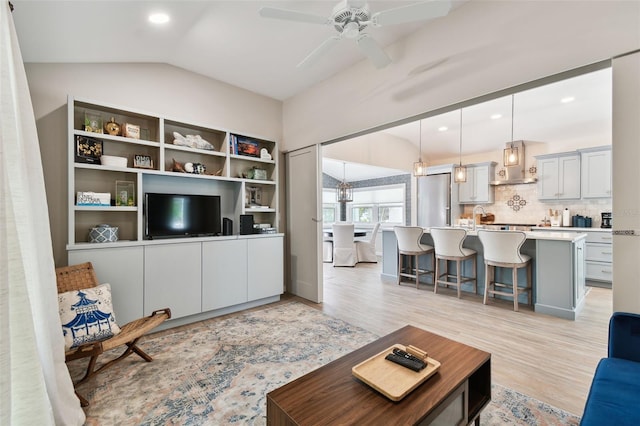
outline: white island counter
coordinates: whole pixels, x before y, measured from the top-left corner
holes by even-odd
[[[585,282],[585,241],[587,234],[578,232],[534,231],[525,233],[527,238],[521,249],[522,253],[532,256],[533,267],[532,288],[533,305],[536,312],[574,320],[583,308],[586,291]],[[382,275],[384,279],[397,280],[397,242],[392,228],[382,229],[383,241],[383,254]],[[476,250],[478,254],[477,265],[478,293],[483,295],[485,270],[482,245],[475,231],[469,230],[463,246]],[[511,283],[511,270],[498,269],[496,277],[500,282]],[[429,233],[429,229],[425,227],[425,233],[422,239],[423,244],[433,245],[433,241]],[[463,291],[473,292],[473,283],[465,283],[462,287]],[[519,281],[526,282],[524,269],[519,271]],[[422,268],[433,269],[424,256],[421,262],[425,262]],[[470,264],[464,263],[464,274],[469,275]],[[521,295],[520,303],[526,304],[526,295]],[[426,274],[424,282],[430,284],[430,277]]]

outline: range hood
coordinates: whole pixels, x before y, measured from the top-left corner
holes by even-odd
[[[490,184],[494,186],[503,185],[528,184],[537,182],[536,177],[527,177],[527,170],[525,166],[525,148],[524,141],[520,140],[518,141],[508,142],[505,147],[513,147],[518,149],[518,165],[512,166],[504,166],[505,175],[498,180],[491,181]]]

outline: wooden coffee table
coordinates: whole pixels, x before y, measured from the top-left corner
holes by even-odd
[[[267,425],[303,425],[366,424],[403,425],[428,424],[437,419],[439,423],[451,425],[460,424],[479,423],[480,412],[491,400],[491,354],[412,326],[406,326],[267,394]],[[440,370],[397,403],[392,401],[352,375],[352,367],[398,343],[405,345],[412,345],[427,351],[430,357],[441,363]]]

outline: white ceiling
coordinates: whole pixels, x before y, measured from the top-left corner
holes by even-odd
[[[329,17],[338,0],[321,0],[257,1],[253,0],[213,1],[166,1],[140,0],[134,1],[76,0],[11,0],[15,7],[13,16],[24,61],[56,63],[131,62],[168,63],[275,99],[284,100],[335,74],[359,61],[365,60],[354,41],[344,39],[309,69],[299,69],[295,66],[324,41],[336,33],[331,26],[295,22],[260,17],[258,12],[261,7],[276,7]],[[405,37],[429,22],[416,22],[366,30],[383,47]],[[392,1],[369,0],[371,13],[416,3],[416,1]],[[150,24],[147,20],[149,13],[163,11],[170,15],[170,22],[160,26]],[[454,8],[465,1],[454,1]]]
[[[271,1],[263,0],[199,1],[13,0],[14,8],[13,16],[24,62],[101,63],[135,62],[168,63],[276,99],[284,100],[299,93],[360,61],[367,61],[352,40],[343,40],[309,69],[297,69],[296,65],[327,38],[335,34],[333,27],[263,18],[257,14],[263,6],[289,9],[328,17],[337,1],[329,0],[305,0]],[[611,141],[611,70],[605,70],[517,94],[514,103],[515,114],[513,138],[561,145],[566,144],[579,145],[581,140],[600,138],[605,145]],[[463,151],[464,155],[500,150],[511,137],[511,96],[464,108]],[[422,156],[429,162],[458,155],[460,140],[460,112],[458,110],[422,120]],[[432,21],[367,29],[383,48],[411,34]],[[400,172],[354,166],[347,168],[347,180],[360,180]],[[419,145],[418,123],[414,122],[384,131]],[[417,2],[369,0],[372,13]],[[163,26],[152,26],[146,19],[153,11],[165,11],[172,20]],[[342,162],[327,166],[326,170],[338,178],[342,177]],[[464,8],[466,0],[455,0],[450,15],[458,8]],[[575,102],[563,104],[558,101],[564,96],[575,96]],[[503,118],[492,120],[487,118],[494,113],[501,113]],[[436,130],[443,125],[449,128],[444,133]],[[446,23],[448,17],[438,18]]]

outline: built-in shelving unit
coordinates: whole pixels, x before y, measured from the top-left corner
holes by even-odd
[[[176,120],[126,108],[70,97],[68,101],[68,256],[70,264],[91,261],[100,280],[111,284],[115,313],[119,322],[125,323],[167,306],[172,310],[172,319],[161,327],[166,328],[277,301],[284,290],[284,238],[278,229],[278,150],[276,142],[253,136]],[[212,195],[220,195],[221,215],[234,221],[231,235],[149,240],[144,239],[144,194],[148,192]],[[125,123],[135,126],[132,131],[136,138],[85,130],[85,116],[91,116],[96,123],[114,121],[124,127]],[[114,242],[88,243],[89,230],[100,223],[118,227],[118,240]],[[254,222],[274,228],[276,233],[239,235],[239,217],[244,214],[254,214]],[[212,145],[214,149],[204,149],[175,144],[174,131],[183,136],[196,135]],[[77,202],[77,192],[109,193],[108,200],[95,197],[101,204],[95,205]],[[101,164],[100,154],[126,158],[126,163],[119,166]],[[249,144],[252,152],[236,153],[232,141],[238,136]],[[184,171],[185,162],[204,166],[204,173],[197,174]],[[77,150],[78,139],[90,154],[79,157]],[[127,191],[116,192],[116,181],[124,181]],[[123,193],[125,205],[116,205],[114,200]],[[102,124],[92,127],[100,130]]]
[[[222,214],[234,221],[234,233],[238,232],[239,215],[253,214],[255,223],[267,224],[272,228],[278,228],[278,186],[277,143],[258,137],[176,120],[132,109],[71,97],[68,100],[69,154],[69,213],[68,242],[71,246],[87,242],[90,227],[103,223],[119,227],[119,239],[125,241],[143,241],[144,210],[141,201],[148,190],[158,191],[161,186],[164,192],[176,191],[217,195],[224,192]],[[135,194],[135,206],[96,206],[76,205],[77,192],[111,193],[111,200],[115,199],[115,181],[133,182]],[[100,164],[99,155],[92,164],[77,156],[77,141],[96,141],[101,145],[100,154],[127,158],[126,168]],[[139,138],[111,135],[96,125],[94,130],[102,130],[103,134],[85,130],[86,117],[98,118],[98,123],[107,123],[113,118],[123,129],[125,123],[139,127]],[[213,146],[213,151],[174,144],[174,131],[183,136],[196,135]],[[176,161],[180,165],[187,163],[202,164],[206,170],[203,175],[176,171]],[[243,154],[237,152],[233,142],[238,139],[247,142],[256,152]],[[134,167],[134,159],[137,155],[149,158],[154,165],[150,168]],[[265,153],[268,158],[261,158],[260,153]]]

